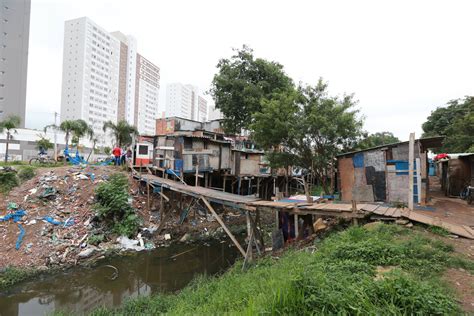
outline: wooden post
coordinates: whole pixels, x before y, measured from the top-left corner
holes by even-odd
[[[415,135],[414,133],[410,133],[409,144],[409,154],[408,158],[409,172],[408,171],[409,179],[409,184],[408,205],[409,210],[413,210],[413,202],[414,196],[413,192],[414,180],[414,147]]]
[[[237,194],[240,195],[241,189],[241,177],[238,177],[238,183]]]
[[[250,215],[249,211],[246,211],[246,217],[247,229],[248,237],[250,238],[252,226],[251,225],[250,219]]]
[[[277,229],[281,228],[279,226],[280,223],[279,218],[279,212],[277,209],[275,212],[275,217],[276,229]]]
[[[260,180],[261,180],[259,176],[257,179],[257,188],[256,197],[260,197]]]
[[[224,230],[225,230],[228,235],[234,243],[235,245],[244,257],[246,257],[246,253],[240,244],[235,237],[230,231],[220,217],[215,211],[205,197],[201,196],[201,198],[207,207],[211,212]]]
[[[247,250],[244,257],[244,261],[243,263],[242,270],[244,270],[247,262],[249,262],[253,261],[252,243],[254,238],[253,231],[251,231],[251,233],[249,237],[249,241],[247,246]]]
[[[295,236],[295,240],[298,239],[299,235],[299,221],[298,223],[299,217],[298,219],[298,214],[294,214],[294,224]]]
[[[226,176],[224,173],[223,182],[223,192],[227,191],[226,190]]]
[[[249,179],[248,190],[247,195],[251,195],[252,193],[252,185],[251,187],[252,182],[252,178],[250,176]]]
[[[195,173],[195,186],[198,186],[199,172],[199,165],[196,165],[195,168],[196,172]]]
[[[248,262],[252,262],[253,260],[253,248],[252,244],[255,236],[254,235],[254,230],[253,232],[250,216],[249,211],[246,211],[247,228],[248,234],[248,245],[246,255],[246,259]]]
[[[209,179],[208,181],[209,177],[209,173],[207,172],[204,173],[204,178],[205,183],[204,185],[206,189],[208,187]]]
[[[354,200],[352,200],[352,213],[355,215],[357,212],[357,202]],[[353,217],[352,220],[352,222],[354,226],[358,226],[358,221],[357,217]]]
[[[148,178],[146,182],[147,188],[147,207],[149,213],[150,211],[150,186]]]
[[[422,177],[421,168],[421,160],[420,158],[416,158],[416,168],[417,186],[417,203],[421,203],[421,175]]]

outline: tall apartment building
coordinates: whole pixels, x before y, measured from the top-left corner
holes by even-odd
[[[167,84],[166,97],[166,116],[171,117],[175,116],[202,122],[206,120],[207,116],[207,101],[200,95],[197,87],[188,84],[176,83]]]
[[[86,17],[65,21],[61,110],[61,121],[77,119],[83,119],[91,125],[101,144],[110,144],[109,138],[103,132],[103,123],[110,120],[115,123],[120,120],[125,120],[131,124],[136,126],[140,134],[154,134],[155,129],[154,121],[158,116],[159,68],[137,53],[137,43],[134,37],[117,32],[110,33]]]
[[[1,32],[0,37],[0,120],[11,115],[18,115],[21,119],[21,127],[24,127],[25,121],[27,74],[29,36],[30,15],[31,0],[2,0],[0,7],[0,28]]]

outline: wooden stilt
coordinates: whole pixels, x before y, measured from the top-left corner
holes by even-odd
[[[299,235],[299,221],[298,214],[294,214],[294,225],[295,235],[295,239],[298,239]]]
[[[199,172],[199,167],[197,164],[195,167],[196,172],[195,173],[195,186],[198,186]]]
[[[240,244],[235,237],[230,231],[225,224],[218,214],[214,210],[209,202],[205,197],[201,196],[202,201],[204,202],[207,207],[211,212],[219,223],[223,229],[224,229],[235,245],[244,257],[246,256],[246,253]]]
[[[150,186],[148,178],[146,182],[147,190],[147,207],[149,213],[150,211]]]
[[[249,211],[246,211],[246,215],[247,231],[248,237],[250,238],[251,233],[251,229],[252,229],[250,220],[250,215]]]
[[[252,230],[250,237],[249,235],[249,240],[246,253],[245,252],[244,260],[242,268],[242,270],[244,270],[246,266],[247,262],[249,262],[253,261],[252,243],[254,238],[253,232]]]
[[[226,175],[224,175],[223,180],[223,190],[221,191],[225,192],[226,190]]]
[[[256,196],[259,197],[260,197],[260,180],[261,180],[258,176],[257,181],[257,187]]]

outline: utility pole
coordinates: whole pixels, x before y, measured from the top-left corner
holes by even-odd
[[[54,126],[55,124],[54,131],[54,158],[56,162],[57,160],[57,127],[57,120],[58,112],[54,112]]]

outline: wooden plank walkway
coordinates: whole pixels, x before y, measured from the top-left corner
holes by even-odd
[[[325,203],[310,203],[298,201],[293,202],[265,201],[253,196],[244,196],[202,187],[198,186],[186,185],[171,179],[166,179],[149,174],[141,174],[135,173],[134,178],[138,180],[150,183],[153,186],[157,186],[198,198],[203,197],[212,202],[224,205],[249,211],[254,211],[258,208],[262,210],[275,211],[283,211],[300,215],[314,215],[347,218],[363,218],[371,215],[381,218],[391,218],[395,219],[403,217],[411,220],[429,225],[438,226],[443,228],[454,234],[468,238],[474,239],[474,229],[468,226],[441,220],[437,217],[418,213],[417,211],[410,211],[406,208],[397,208],[385,205],[381,203],[362,203],[356,204],[356,210],[353,210],[352,204],[348,203],[331,202]]]

